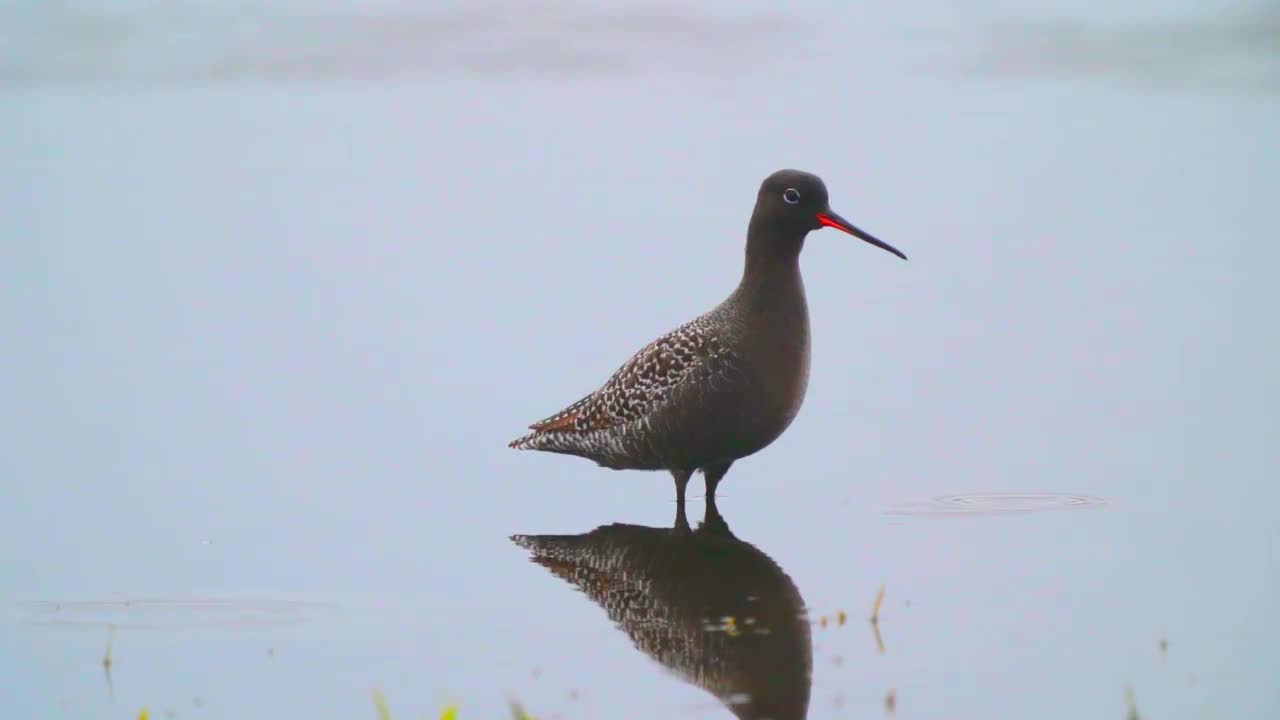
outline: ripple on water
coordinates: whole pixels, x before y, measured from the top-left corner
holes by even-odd
[[[1100,508],[1108,504],[1106,499],[1094,496],[1066,493],[964,493],[939,496],[923,502],[911,502],[888,506],[884,512],[891,515],[932,515],[955,516],[1024,514],[1049,511]]]
[[[228,598],[204,597],[152,597],[116,598],[94,600],[47,600],[18,603],[24,624],[43,627],[80,628],[119,628],[165,630],[181,630],[209,628],[295,625],[309,621],[311,612],[324,606],[321,602],[292,599]]]

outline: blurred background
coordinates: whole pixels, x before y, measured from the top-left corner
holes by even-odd
[[[768,716],[783,718],[1280,718],[1280,486],[1277,264],[1280,246],[1280,4],[1236,1],[793,3],[284,1],[6,2],[0,5],[0,690],[11,718],[301,718],[376,718],[375,689],[398,717],[508,717],[512,697],[537,718],[766,717],[753,703],[784,680],[796,699]],[[783,166],[821,174],[837,212],[908,254],[908,263],[831,231],[811,235],[803,259],[815,348],[808,401],[792,428],[770,448],[737,464],[718,494],[721,517],[693,541],[669,537],[675,498],[667,475],[603,470],[584,460],[507,450],[523,428],[593,389],[645,342],[718,303],[738,282],[745,228],[760,180]],[[734,613],[755,591],[777,600],[774,651]],[[510,535],[567,535],[550,561]],[[689,515],[702,518],[701,481],[694,481]],[[616,522],[648,530],[585,534]],[[617,606],[607,588],[637,588]]]

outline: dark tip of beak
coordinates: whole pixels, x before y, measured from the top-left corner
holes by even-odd
[[[866,242],[889,252],[906,261],[907,257],[900,251],[890,245],[859,229],[832,211],[828,210],[817,214],[817,219],[822,226],[831,227],[852,235]]]

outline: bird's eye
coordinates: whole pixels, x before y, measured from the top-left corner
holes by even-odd
[[[783,200],[789,204],[797,204],[800,200],[800,195],[799,191],[793,188],[788,188],[783,193]]]

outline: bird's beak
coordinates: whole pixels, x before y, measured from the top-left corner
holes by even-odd
[[[852,235],[866,242],[889,252],[905,260],[907,259],[903,253],[890,245],[859,229],[829,209],[817,214],[817,219],[822,226],[831,227]]]

